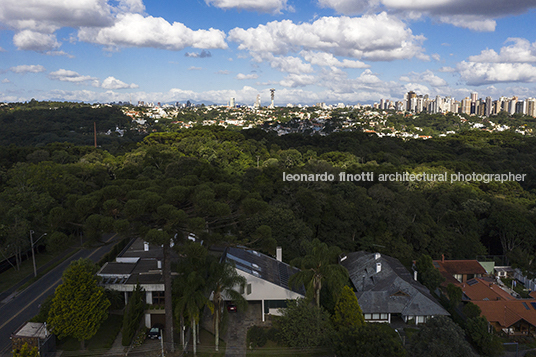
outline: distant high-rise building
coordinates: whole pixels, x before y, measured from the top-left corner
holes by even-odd
[[[274,100],[275,93],[275,89],[273,87],[271,90],[270,88],[271,96],[271,103],[270,107],[273,108],[275,107]]]
[[[231,96],[229,106],[230,108],[234,108],[235,106],[235,99],[236,98],[232,97]]]
[[[478,93],[476,92],[472,92],[471,95],[471,102],[473,103],[477,101],[478,97]]]
[[[461,113],[466,114],[471,114],[471,101],[469,97],[467,97],[463,99],[461,103]]]
[[[528,98],[526,101],[527,113],[527,115],[534,117],[536,117],[536,99],[532,98]]]
[[[416,102],[414,100],[412,104],[412,99],[417,97],[415,96],[417,96],[415,92],[411,91],[409,91],[405,96],[404,100],[405,98],[407,105],[406,111],[413,111],[415,107]]]
[[[256,108],[256,109],[260,108],[260,94],[258,94],[255,101],[254,108]]]
[[[492,111],[492,99],[489,95],[487,98],[486,96],[485,107],[485,116],[488,117],[491,115]]]
[[[508,106],[508,112],[511,116],[512,115],[516,113],[516,106],[518,101],[518,97],[515,96],[509,101]]]
[[[523,114],[527,114],[527,110],[526,101],[518,101],[516,104],[516,113]]]

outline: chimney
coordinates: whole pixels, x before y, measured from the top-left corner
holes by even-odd
[[[144,251],[149,251],[149,243],[148,242],[144,242]]]
[[[163,261],[159,260],[157,262],[157,267],[158,269],[162,269],[162,262]]]
[[[381,263],[379,262],[377,263],[376,264],[376,273],[382,272],[381,271]]]
[[[444,254],[442,254],[442,258],[441,261],[444,262],[445,260]]]
[[[282,247],[276,247],[276,260],[282,262]]]
[[[379,253],[375,253],[374,258],[375,256],[375,260],[378,260],[381,256],[381,254]]]
[[[414,280],[417,281],[418,280],[417,277],[417,272],[415,269],[414,274]]]

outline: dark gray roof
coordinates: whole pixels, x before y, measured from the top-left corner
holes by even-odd
[[[163,251],[162,247],[154,244],[149,244],[149,250],[147,251],[144,250],[144,242],[142,238],[138,238],[126,249],[120,253],[119,257],[130,257],[149,258],[153,258],[159,260],[163,260]]]
[[[135,262],[109,262],[105,264],[97,274],[103,277],[102,283],[107,285],[112,284],[142,284],[163,284],[162,269],[158,268],[159,261],[161,262],[163,258],[163,251],[162,247],[155,245],[149,245],[149,251],[144,251],[144,241],[139,238],[131,242],[133,243],[120,253],[119,257],[136,258],[140,258]],[[176,254],[172,253],[170,258],[175,259]]]
[[[305,295],[305,290],[303,286],[298,289],[290,288],[289,283],[288,284],[290,277],[300,270],[266,255],[253,250],[242,248],[229,247],[226,250],[222,258],[223,259],[235,265],[236,268],[277,285],[300,294]]]
[[[370,253],[361,251],[348,254],[341,264],[348,270],[350,278],[357,291],[356,296],[364,313],[399,313],[405,316],[415,316],[448,315],[447,311],[433,298],[426,287],[414,280],[412,275],[397,259],[377,253]],[[377,272],[378,264],[380,268]]]
[[[102,268],[99,272],[99,275],[127,275],[131,274],[133,270],[136,265],[136,263],[125,263],[111,262],[107,262]]]

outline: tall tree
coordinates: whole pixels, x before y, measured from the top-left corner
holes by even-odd
[[[441,274],[438,269],[434,267],[432,258],[428,255],[423,254],[420,258],[416,260],[415,267],[417,271],[417,279],[432,292],[436,290],[445,279]]]
[[[299,267],[301,271],[293,275],[288,283],[295,287],[305,285],[308,296],[313,298],[317,306],[320,307],[320,293],[324,280],[330,286],[331,290],[337,294],[341,291],[341,289],[348,280],[348,272],[345,268],[338,264],[337,259],[341,252],[339,248],[334,246],[330,247],[316,239],[311,242],[307,241],[302,241],[302,245],[307,254],[302,258],[297,258],[292,261],[292,265]]]
[[[247,302],[243,296],[235,289],[238,288],[243,291],[247,282],[245,278],[237,273],[236,269],[230,264],[225,262],[221,263],[217,261],[211,263],[209,275],[211,289],[213,289],[213,295],[212,302],[214,309],[213,321],[215,334],[215,350],[218,351],[219,343],[219,323],[221,318],[220,314],[223,308],[224,297],[230,298],[237,305],[239,309],[245,309],[247,306]]]
[[[335,307],[335,312],[332,318],[335,329],[348,328],[358,328],[364,325],[365,323],[364,317],[356,296],[353,290],[349,286],[344,286],[340,294],[339,300]]]
[[[192,271],[187,277],[185,281],[186,284],[182,287],[182,295],[177,300],[175,311],[175,316],[179,318],[184,315],[188,316],[191,326],[193,337],[192,343],[194,356],[196,355],[197,347],[197,326],[199,323],[201,310],[204,306],[208,306],[213,311],[214,307],[212,303],[206,295],[206,281],[197,271]]]
[[[48,323],[52,330],[60,339],[64,337],[70,336],[77,339],[81,342],[81,348],[84,349],[84,341],[93,337],[108,315],[108,310],[110,303],[105,294],[104,289],[98,285],[97,281],[95,264],[89,260],[82,258],[71,263],[69,267],[64,271],[62,278],[63,283],[56,289],[49,314],[48,319]]]

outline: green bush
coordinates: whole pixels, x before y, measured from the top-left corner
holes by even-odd
[[[129,346],[133,338],[140,323],[142,317],[145,310],[145,304],[143,291],[138,283],[131,297],[128,302],[123,319],[122,346]]]
[[[247,341],[248,345],[255,347],[262,347],[266,344],[267,340],[268,340],[266,330],[258,326],[253,326],[248,330],[247,335]]]

